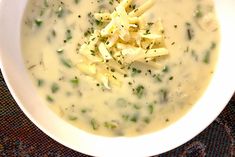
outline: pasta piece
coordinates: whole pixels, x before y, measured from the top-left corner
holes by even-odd
[[[97,67],[93,64],[90,64],[90,65],[83,63],[81,63],[77,65],[77,68],[83,73],[87,75],[95,75],[97,71],[96,68]]]
[[[94,15],[95,19],[99,21],[106,22],[111,20],[111,14],[109,13],[95,13]]]
[[[160,34],[149,33],[151,32],[147,30],[143,31],[145,30],[140,30],[142,31],[139,31],[140,36],[143,38],[151,39],[156,40],[160,40],[158,39],[162,40],[162,35]]]
[[[129,27],[137,28],[138,26],[139,25],[133,24],[129,24]]]
[[[116,61],[112,60],[110,60],[107,64],[111,69],[113,69],[111,68],[116,69],[114,70],[122,74],[126,74],[127,72],[124,67],[121,67]]]
[[[145,57],[152,58],[152,57],[156,57],[166,55],[170,52],[165,48],[155,48],[157,49],[152,49],[148,50],[145,54],[144,52],[145,56]]]
[[[115,34],[109,37],[106,42],[107,48],[111,48],[114,44],[115,46],[115,44],[119,38],[119,37],[118,33],[115,33]]]
[[[126,14],[125,8],[121,6],[117,6],[116,9],[117,15],[115,17],[116,25],[118,29],[119,33],[119,37],[123,40],[125,41],[129,40],[130,36],[129,31],[129,26],[130,28],[127,12]]]
[[[146,13],[146,9],[147,10],[153,6],[156,0],[148,0],[148,1],[143,4],[143,5],[129,13],[129,15],[133,17],[134,16],[138,16],[136,17],[141,16],[145,11]]]
[[[97,73],[96,78],[99,82],[101,82],[106,89],[111,89],[109,83],[109,79],[107,75],[108,74]]]
[[[79,51],[79,53],[85,57],[92,63],[102,62],[102,59],[100,57],[93,55],[94,51],[95,50],[91,50],[89,46],[85,45],[82,45]]]
[[[101,36],[104,37],[111,35],[109,34],[114,34],[114,33],[116,30],[115,22],[116,21],[112,20],[111,21],[105,28],[101,30]]]
[[[127,63],[131,63],[135,61],[136,60],[138,60],[143,58],[145,57],[141,57],[144,55],[140,53],[143,53],[143,49],[141,48],[127,48],[122,50],[122,54],[124,57],[124,61]]]
[[[88,42],[83,44],[79,50],[80,55],[81,54],[88,59],[93,63],[97,62],[101,62],[103,60],[97,56],[95,56],[95,46],[99,40],[100,32],[96,30],[90,37]]]
[[[117,78],[117,74],[113,74],[115,75],[110,75],[109,77],[110,83],[111,83],[119,87],[122,85],[122,82],[118,80],[120,80],[120,76],[119,78]]]
[[[99,45],[99,48],[98,46],[99,51],[102,56],[104,60],[108,60],[112,59],[112,57],[108,50],[107,49],[104,43],[102,41]]]
[[[146,39],[141,42],[141,46],[142,48],[147,50],[152,49],[155,44],[155,40]]]
[[[145,50],[141,48],[129,48],[122,50],[122,54],[124,57],[125,62],[130,63],[136,61],[134,60],[139,60],[147,58],[151,58],[161,56],[166,55],[168,54],[168,50],[165,48],[160,48],[148,50]]]
[[[133,46],[132,45],[120,43],[118,43],[116,44],[118,49],[123,50],[121,49],[132,48],[138,48]]]
[[[130,24],[140,23],[138,22],[140,21],[138,17],[129,17],[128,19]]]

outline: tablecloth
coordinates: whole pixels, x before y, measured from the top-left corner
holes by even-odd
[[[0,156],[3,157],[88,157],[81,153],[72,150],[60,144],[49,137],[36,127],[24,114],[17,105],[10,93],[5,83],[1,73],[0,74]],[[201,133],[193,139],[185,144],[169,152],[156,156],[159,157],[235,157],[235,94],[224,110],[212,124]],[[146,148],[142,148],[147,150],[147,145]]]

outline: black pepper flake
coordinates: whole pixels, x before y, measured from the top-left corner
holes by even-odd
[[[116,79],[118,78],[113,75],[111,76],[115,79]]]
[[[173,80],[175,78],[172,76],[168,78],[170,79],[168,80]]]

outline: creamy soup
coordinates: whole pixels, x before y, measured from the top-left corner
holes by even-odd
[[[216,19],[213,0],[155,0],[151,1],[139,0],[128,1],[108,0],[29,0],[23,20],[22,27],[22,47],[25,64],[42,99],[56,114],[68,122],[85,131],[104,136],[135,136],[153,132],[166,127],[173,123],[186,114],[202,95],[209,83],[214,71],[219,47],[219,29]],[[94,49],[90,49],[90,56],[83,56],[83,49],[88,47],[96,38],[91,39],[95,32],[100,32],[99,39],[99,45],[94,44]],[[138,57],[129,57],[141,50],[144,61],[140,61]],[[152,25],[159,25],[155,27],[161,32],[153,34],[151,29]],[[112,25],[113,18],[120,19],[120,23],[116,21],[116,25]],[[121,25],[130,17],[128,25]],[[141,29],[143,21],[147,24]],[[151,45],[143,46],[150,41]],[[107,46],[111,40],[113,45]],[[126,3],[124,7],[120,3]],[[144,13],[140,12],[144,7]],[[115,66],[110,65],[113,61]],[[152,4],[147,6],[146,2]],[[121,56],[120,60],[116,59]]]

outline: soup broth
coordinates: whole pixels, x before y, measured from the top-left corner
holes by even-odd
[[[164,47],[168,50],[169,54],[153,59],[156,63],[157,67],[152,67],[148,65],[137,62],[132,62],[125,67],[125,73],[112,75],[113,79],[117,79],[121,84],[113,84],[109,82],[108,86],[88,74],[81,71],[78,67],[81,62],[80,48],[88,39],[94,30],[104,28],[107,23],[94,19],[94,14],[101,12],[112,13],[119,2],[115,0],[39,0],[29,0],[22,23],[22,48],[25,64],[41,98],[56,114],[68,122],[85,131],[99,135],[108,136],[135,136],[153,132],[166,127],[173,123],[186,114],[202,95],[211,80],[217,59],[219,44],[219,29],[212,0],[155,0],[155,2],[141,17],[150,25],[155,22],[160,20],[163,26],[164,42]],[[145,0],[134,0],[126,7],[126,12],[128,13],[137,8],[146,2]],[[116,68],[110,68],[109,71],[115,73]]]

